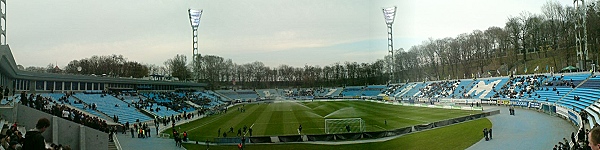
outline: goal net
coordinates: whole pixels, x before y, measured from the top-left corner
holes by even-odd
[[[366,130],[366,126],[364,120],[360,118],[345,118],[343,119],[325,119],[325,133],[329,134],[344,133],[350,133],[365,132]]]

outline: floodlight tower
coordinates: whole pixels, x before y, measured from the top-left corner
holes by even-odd
[[[6,20],[7,22],[6,15],[6,0],[0,0],[0,45],[6,45]]]
[[[198,39],[197,35],[198,35],[197,31],[200,21],[200,20],[203,10],[188,9],[189,15],[189,17],[193,33],[193,58],[192,62],[195,69],[194,74],[196,80],[199,81],[200,71],[199,73],[200,68],[199,59],[201,55],[200,54],[198,51]]]
[[[387,25],[388,39],[388,51],[391,55],[391,63],[389,67],[390,67],[390,81],[394,82],[395,81],[394,70],[395,61],[394,60],[393,38],[392,25],[394,21],[396,10],[397,7],[395,5],[394,7],[382,8],[383,12],[386,25]]]
[[[573,2],[576,9],[576,16],[579,18],[576,18],[576,23],[575,28],[576,34],[576,47],[578,58],[577,56],[579,65],[577,66],[581,69],[586,70],[586,65],[588,58],[588,54],[587,29],[586,25],[587,11],[587,5],[585,4],[585,0],[574,0]],[[583,38],[580,31],[578,30],[582,30],[583,34]]]

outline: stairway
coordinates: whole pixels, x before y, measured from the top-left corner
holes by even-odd
[[[115,144],[114,142],[109,142],[108,145],[108,150],[118,150],[118,149]]]

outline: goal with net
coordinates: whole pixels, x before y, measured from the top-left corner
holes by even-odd
[[[361,118],[345,118],[341,119],[325,119],[325,132],[326,134],[347,133],[352,133],[365,132],[366,128],[364,120]]]

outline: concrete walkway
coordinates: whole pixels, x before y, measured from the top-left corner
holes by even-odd
[[[136,138],[132,138],[130,133],[128,132],[125,134],[118,133],[117,135],[117,139],[121,146],[123,150],[178,150],[184,150],[186,149],[182,147],[180,148],[175,145],[175,141],[173,139],[163,138],[158,138],[155,131],[154,130],[150,138],[137,138],[136,134]]]
[[[555,144],[556,144],[564,138],[570,139],[571,132],[576,132],[577,128],[569,122],[561,118],[532,110],[516,108],[514,117],[508,114],[508,107],[498,106],[484,106],[484,110],[500,110],[500,114],[487,117],[493,123],[493,139],[489,141],[485,141],[482,130],[482,140],[468,148],[468,150],[488,150],[492,149],[523,150],[552,149]]]
[[[127,131],[126,134],[117,133],[117,139],[119,143],[123,150],[132,150],[136,149],[149,150],[157,149],[166,150],[171,150],[186,149],[183,147],[180,148],[175,146],[175,141],[171,138],[159,137],[156,133],[156,128],[153,123],[148,123],[150,129],[152,134],[150,138],[137,138],[137,134],[135,139],[131,137],[130,131]],[[176,126],[206,117],[203,115],[201,115],[187,120],[183,120],[176,122]],[[170,124],[166,126],[161,125],[159,127],[159,133],[170,128]]]

